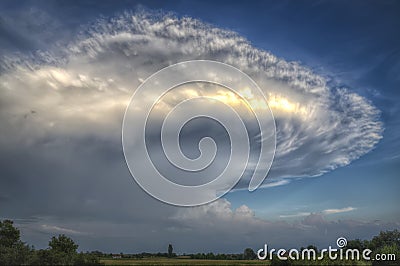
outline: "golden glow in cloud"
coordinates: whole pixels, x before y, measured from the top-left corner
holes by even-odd
[[[297,116],[300,118],[306,118],[311,112],[311,108],[301,104],[285,96],[271,92],[266,95],[266,100],[257,98],[251,93],[250,89],[246,88],[239,91],[240,95],[227,89],[214,84],[212,86],[208,85],[204,86],[198,83],[198,86],[186,85],[180,89],[180,93],[174,89],[174,93],[169,93],[165,95],[160,100],[157,107],[162,109],[167,108],[167,110],[181,101],[192,98],[201,97],[208,97],[214,99],[243,111],[249,111],[257,109],[266,109],[269,107],[274,114],[279,116],[286,115],[292,115]]]
[[[296,114],[303,116],[309,114],[306,107],[300,105],[299,103],[291,101],[287,98],[277,94],[268,93],[268,104],[272,111],[273,112],[282,112]]]

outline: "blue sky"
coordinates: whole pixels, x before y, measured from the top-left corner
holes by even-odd
[[[395,1],[256,1],[249,3],[233,1],[90,1],[5,1],[0,4],[0,29],[1,77],[4,115],[0,117],[4,124],[0,152],[2,177],[0,181],[0,217],[14,218],[21,227],[25,240],[39,247],[45,247],[48,236],[60,233],[70,233],[81,242],[81,249],[101,249],[107,251],[139,252],[164,250],[164,244],[173,240],[178,252],[198,252],[209,248],[213,251],[234,252],[242,250],[241,242],[255,248],[264,245],[263,241],[286,247],[314,243],[322,246],[335,241],[342,234],[349,238],[370,238],[381,230],[399,228],[400,218],[399,207],[400,139],[399,100],[400,70],[399,3]],[[26,61],[45,72],[55,66],[72,77],[74,71],[90,76],[108,71],[92,66],[128,64],[118,50],[131,43],[123,41],[115,46],[108,46],[98,41],[103,29],[106,36],[125,31],[125,27],[111,21],[125,12],[147,12],[157,20],[157,15],[171,12],[177,20],[188,17],[247,39],[253,49],[264,50],[286,62],[295,61],[313,72],[312,77],[323,77],[331,90],[342,87],[365,98],[361,111],[371,105],[380,112],[378,119],[384,130],[381,138],[371,151],[362,152],[360,158],[317,177],[303,176],[299,179],[294,175],[283,185],[259,189],[254,192],[242,190],[232,192],[216,203],[189,210],[168,206],[154,200],[126,178],[129,174],[125,166],[117,137],[121,118],[119,109],[106,110],[103,116],[113,122],[92,124],[84,117],[69,117],[54,109],[54,115],[41,116],[41,109],[57,108],[45,95],[20,91],[15,94],[9,92],[20,88],[16,80],[23,75],[26,83],[39,84],[32,91],[43,85],[28,72],[19,72]],[[121,92],[107,94],[108,99],[122,99],[138,84],[128,83],[129,71],[121,67],[121,71],[109,72],[120,87],[133,86]],[[79,100],[68,102],[76,96],[72,92],[61,90],[59,106],[90,106],[95,99],[85,91],[80,92]],[[165,62],[154,58],[152,67],[135,65],[134,71],[138,78],[144,78],[165,66]],[[86,40],[98,42],[104,53],[97,51],[89,60],[80,53],[91,53],[78,45]],[[206,225],[230,222],[237,235],[228,246],[223,239],[227,229]],[[103,81],[94,79],[88,86],[112,86],[110,79]],[[258,230],[265,230],[265,236],[247,238]],[[304,151],[312,153],[320,148],[316,143]],[[55,123],[57,130],[47,129],[42,123]],[[66,127],[57,128],[57,118],[66,123]],[[321,162],[314,157],[317,172],[325,166],[316,166]],[[197,59],[186,54],[176,59]],[[70,52],[69,47],[84,49],[79,52]],[[24,121],[28,117],[37,124],[32,125]],[[354,138],[362,145],[363,135]],[[251,232],[237,230],[249,226]],[[215,242],[213,246],[206,246],[211,238]],[[27,209],[25,202],[31,202],[33,207]],[[35,73],[41,79],[46,72]],[[298,233],[295,240],[290,238],[292,233]],[[146,49],[138,47],[139,52],[147,53]],[[22,144],[18,147],[10,146],[14,142]],[[174,229],[181,232],[181,237],[176,236]],[[318,238],[314,232],[326,234]],[[313,162],[309,161],[307,167],[312,168]],[[268,232],[277,232],[268,238]],[[103,203],[104,194],[109,202]],[[109,233],[100,235],[106,229]]]

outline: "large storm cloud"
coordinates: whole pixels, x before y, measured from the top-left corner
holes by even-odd
[[[245,39],[233,32],[216,28],[190,18],[179,19],[169,15],[156,15],[143,12],[134,14],[129,13],[107,20],[101,20],[91,26],[64,49],[57,48],[38,55],[32,60],[21,63],[21,59],[8,59],[3,62],[4,71],[1,77],[2,98],[1,113],[3,123],[1,140],[3,145],[28,142],[33,145],[47,139],[56,138],[61,135],[79,138],[94,136],[104,139],[117,140],[119,136],[121,117],[131,94],[142,81],[157,70],[177,62],[195,59],[209,59],[228,63],[240,69],[252,77],[264,92],[276,120],[277,132],[277,148],[274,162],[270,174],[270,178],[277,178],[319,175],[340,166],[346,165],[371,150],[382,136],[382,124],[379,120],[379,111],[366,99],[346,88],[328,84],[327,80],[295,62],[287,62],[267,52],[255,48]]]
[[[276,121],[277,147],[271,170],[263,186],[268,187],[288,184],[292,178],[315,176],[348,164],[372,150],[382,137],[383,125],[379,118],[380,112],[368,100],[344,87],[336,85],[325,77],[295,62],[288,62],[253,46],[237,33],[211,26],[193,18],[144,12],[134,13],[128,12],[118,16],[99,20],[83,29],[80,34],[70,42],[60,41],[45,51],[38,51],[32,56],[14,56],[2,57],[0,83],[0,129],[1,167],[5,176],[0,187],[0,205],[5,216],[33,217],[25,232],[34,235],[36,231],[69,232],[90,240],[90,233],[105,232],[104,238],[111,243],[122,234],[117,228],[125,229],[124,234],[140,240],[137,249],[158,250],[142,232],[156,232],[161,240],[160,248],[173,234],[161,229],[185,228],[182,224],[188,224],[186,233],[189,238],[192,232],[199,237],[205,225],[188,226],[197,216],[215,209],[216,217],[206,217],[213,224],[229,218],[233,226],[242,227],[244,235],[246,226],[254,226],[253,235],[259,230],[273,232],[275,228],[295,230],[302,227],[274,224],[254,218],[253,212],[245,206],[233,212],[225,199],[199,208],[180,210],[148,198],[145,193],[126,178],[129,174],[123,159],[121,141],[121,126],[125,109],[133,92],[148,76],[165,67],[185,60],[204,59],[219,61],[235,66],[250,76],[264,92]],[[131,223],[142,230],[129,230]],[[97,242],[90,247],[105,247]],[[34,206],[27,206],[26,199]],[[339,225],[329,223],[333,228]]]

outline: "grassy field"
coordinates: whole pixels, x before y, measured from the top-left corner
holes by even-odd
[[[188,265],[270,265],[272,261],[264,260],[266,261],[256,260],[213,260],[199,259],[177,258],[145,258],[143,259],[103,259],[99,260],[106,265],[165,265],[170,266],[175,265],[179,266]],[[298,261],[293,265],[351,265],[370,266],[372,262],[360,261],[330,261],[326,260],[320,261],[314,260],[316,261]]]
[[[249,260],[208,260],[186,259],[181,259],[173,258],[175,259],[161,258],[148,258],[144,259],[101,259],[101,262],[107,265],[178,265],[176,266],[185,265],[269,265],[269,261]]]

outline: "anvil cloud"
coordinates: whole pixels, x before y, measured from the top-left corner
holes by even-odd
[[[106,20],[99,20],[63,49],[55,48],[45,53],[38,53],[33,59],[7,58],[2,62],[3,71],[0,84],[2,92],[1,116],[2,124],[1,145],[18,144],[35,145],[46,139],[56,139],[59,135],[80,138],[92,136],[115,141],[119,138],[120,122],[131,93],[145,78],[163,67],[186,60],[199,59],[217,60],[237,67],[252,77],[263,90],[268,99],[268,103],[276,119],[277,131],[277,151],[270,175],[271,179],[321,175],[325,172],[347,164],[373,149],[382,136],[383,126],[379,118],[379,111],[368,100],[346,88],[328,84],[326,78],[295,62],[288,62],[262,50],[255,48],[244,38],[233,32],[213,27],[198,20],[186,17],[179,19],[171,15],[141,13],[128,13]]]

